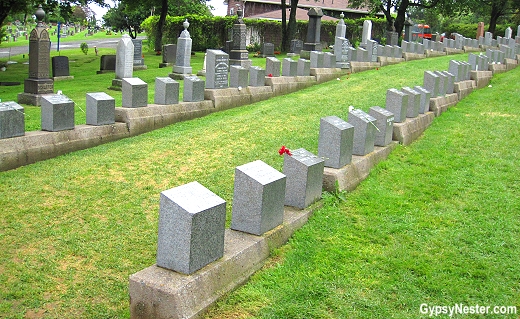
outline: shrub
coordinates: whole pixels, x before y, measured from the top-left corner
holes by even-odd
[[[81,43],[80,47],[82,52],[86,55],[87,55],[88,51],[88,44],[84,42],[82,43]]]

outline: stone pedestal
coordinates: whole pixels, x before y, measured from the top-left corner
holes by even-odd
[[[348,123],[354,127],[354,131],[353,146],[352,154],[355,155],[363,156],[373,151],[374,149],[374,145],[375,137],[377,129],[376,124],[376,119],[359,109],[355,109],[350,111],[348,117]]]
[[[329,116],[320,119],[320,126],[318,150],[318,156],[325,158],[325,167],[340,168],[350,163],[352,158],[352,154],[354,131],[354,127],[350,124],[338,117],[334,116]]]
[[[86,93],[86,125],[107,125],[115,123],[115,102],[114,98],[103,92],[97,92],[93,93]]]
[[[6,102],[0,102],[0,139],[15,137],[25,135],[25,127],[24,108],[15,102],[11,101]]]
[[[41,102],[41,127],[43,131],[49,131],[54,132],[74,129],[75,124],[74,123],[74,102],[64,95],[52,94],[54,95],[47,95],[42,97]]]
[[[124,78],[122,81],[122,107],[128,107],[132,108],[139,107],[146,107],[148,104],[148,87],[147,83],[138,78]]]

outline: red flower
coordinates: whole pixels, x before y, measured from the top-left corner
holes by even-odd
[[[268,73],[268,77],[272,77],[274,76],[270,73],[269,75]]]
[[[278,152],[281,155],[285,154],[284,153],[290,156],[292,156],[292,155],[289,149],[284,146],[282,146]]]

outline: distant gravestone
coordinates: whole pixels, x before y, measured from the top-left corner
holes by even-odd
[[[116,55],[102,55],[100,58],[100,70],[96,72],[99,74],[110,72],[115,72],[116,66]]]
[[[188,31],[189,23],[187,19],[183,23],[184,30],[181,33],[177,40],[176,56],[176,60],[173,69],[173,73],[179,74],[183,75],[192,73],[192,69],[190,64],[191,58],[192,40]]]
[[[311,7],[307,13],[309,20],[307,30],[306,40],[303,46],[303,50],[310,52],[311,51],[321,51],[320,35],[321,33],[321,17],[323,16],[323,12],[321,8],[317,7]],[[302,56],[303,58],[306,56]]]
[[[54,78],[57,77],[68,77],[70,76],[69,65],[69,60],[67,56],[54,56],[56,57],[52,57],[51,61],[52,75]]]
[[[334,52],[336,55],[337,67],[344,68],[348,68],[350,65],[350,47],[351,47],[350,43],[347,38],[341,37],[336,37],[336,42]]]
[[[420,86],[415,86],[414,89],[421,94],[420,106],[419,111],[420,114],[424,114],[428,112],[429,110],[429,103],[431,95],[431,93],[427,90],[424,88]]]
[[[350,163],[352,158],[353,141],[354,133],[354,127],[350,124],[336,116],[329,116],[320,119],[320,126],[318,150],[318,156],[325,158],[325,166],[338,169]]]
[[[291,40],[290,53],[299,54],[300,52],[303,48],[303,42],[302,40],[294,39],[296,40]]]
[[[376,119],[363,111],[358,109],[354,109],[349,112],[348,119],[348,123],[354,127],[353,148],[352,152],[354,156],[355,155],[363,156],[370,153],[374,150],[374,145],[377,128],[376,125]]]
[[[171,105],[179,103],[179,94],[180,86],[179,82],[174,80],[169,77],[156,77],[155,82],[155,86],[154,103],[162,105]]]
[[[398,45],[398,41],[399,37],[398,33],[393,31],[387,31],[387,43],[390,45],[394,46]]]
[[[421,98],[421,94],[413,89],[409,87],[403,87],[401,91],[406,94],[408,95],[408,102],[406,114],[406,117],[410,118],[414,118],[418,116],[420,109]]]
[[[251,66],[249,69],[249,85],[253,87],[261,87],[265,86],[265,79],[266,73],[265,75],[265,70],[259,67],[255,66]]]
[[[159,67],[164,67],[169,66],[175,64],[176,58],[176,54],[177,48],[176,44],[165,44],[167,45],[163,45],[162,56],[162,62]]]
[[[367,40],[371,40],[372,28],[372,21],[370,20],[364,20],[363,24],[362,37],[362,44],[365,44],[369,41]]]
[[[490,46],[492,45],[492,41],[493,35],[491,32],[485,32],[484,41],[484,42],[486,46]]]
[[[140,39],[132,39],[132,42],[134,46],[133,64],[133,68],[136,69],[145,69],[147,68],[145,64],[144,65],[144,60],[142,50],[142,40]]]
[[[223,256],[226,213],[226,202],[221,198],[196,181],[161,192],[158,233],[157,256],[156,260],[157,266],[186,274],[191,274]]]
[[[274,57],[274,44],[272,43],[265,43],[262,45],[261,52],[261,56],[264,57]]]
[[[291,151],[291,156],[284,154],[284,161],[283,172],[286,176],[285,201],[285,205],[303,209],[321,198],[323,181],[324,163],[323,159],[302,148]]]
[[[229,58],[228,54],[220,50],[214,50],[208,49],[207,52],[206,79],[206,88],[211,89],[219,89],[228,87],[228,80]]]
[[[408,104],[408,95],[402,92],[392,88],[387,90],[386,99],[386,109],[394,114],[394,123],[401,123],[406,120],[406,116]]]
[[[118,42],[116,50],[116,66],[115,71],[116,75],[116,79],[131,78],[133,74],[134,48],[130,36],[124,34],[119,42]]]
[[[249,73],[248,69],[238,65],[232,65],[234,66],[230,66],[230,87],[240,88],[244,88],[248,86],[249,84]]]
[[[424,74],[423,83],[423,87],[431,93],[431,98],[435,98],[440,95],[439,90],[440,92],[439,86],[440,80],[438,75],[431,71],[425,71]]]
[[[233,38],[232,47],[229,56],[230,62],[229,60],[230,65],[239,65],[248,68],[252,65],[252,60],[249,59],[249,53],[246,47],[246,38],[247,28],[242,19],[243,18],[241,9],[238,10],[238,21],[233,25],[232,32]]]
[[[477,28],[476,40],[477,39],[481,38],[479,37],[484,37],[484,31],[485,33],[484,29],[485,27],[484,22],[479,22]]]
[[[462,81],[463,75],[463,65],[458,61],[454,60],[450,60],[449,65],[449,69],[448,67],[449,72],[455,76],[454,81],[457,82]]]
[[[369,113],[372,117],[376,119],[376,125],[378,129],[375,134],[374,145],[383,147],[387,145],[392,141],[393,127],[394,115],[389,111],[385,109],[378,106],[370,107]]]
[[[148,104],[148,87],[147,83],[142,80],[138,78],[122,78],[122,107],[134,108],[141,107],[146,107]]]
[[[25,135],[25,125],[24,108],[17,103],[13,101],[9,101],[7,102],[0,102],[0,139],[15,137]]]
[[[196,102],[204,100],[204,86],[205,82],[201,79],[196,76],[187,76],[184,78],[183,99],[184,102]]]
[[[310,54],[310,64],[311,68],[323,68],[324,66],[324,52],[315,51],[311,51]]]
[[[44,95],[41,99],[41,127],[43,131],[50,131],[54,132],[74,129],[74,102],[64,95],[53,94],[51,95]]]
[[[235,178],[231,224],[230,228],[236,230],[256,235],[261,235],[283,223],[286,180],[286,176],[260,160],[258,160],[235,168]]]
[[[267,75],[269,75],[269,74],[273,77],[279,77],[280,75],[281,61],[274,57],[267,57],[266,60],[266,66],[265,70]]]
[[[93,93],[86,93],[86,125],[94,125],[96,126],[103,125],[115,124],[115,99],[103,92],[95,92]]]
[[[507,27],[505,31],[505,38],[508,39],[512,38],[512,31],[511,27]]]

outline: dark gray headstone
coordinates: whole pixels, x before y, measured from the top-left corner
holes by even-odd
[[[154,102],[155,104],[166,105],[179,104],[179,94],[180,86],[179,82],[174,80],[169,77],[156,77],[155,82],[155,87]]]
[[[223,256],[226,213],[226,202],[221,198],[197,182],[193,182],[161,192],[160,199],[157,256],[156,260],[157,266],[176,271],[185,274],[191,274]]]
[[[389,144],[392,140],[393,129],[394,115],[389,111],[385,109],[378,106],[370,107],[369,114],[377,120],[376,125],[378,129],[376,132],[374,143],[375,146],[385,146]]]
[[[137,107],[146,107],[148,104],[148,87],[147,83],[142,80],[138,78],[122,78],[122,107],[136,108]]]
[[[103,71],[115,71],[116,65],[116,55],[102,55],[100,58],[100,73],[103,73]]]
[[[419,111],[420,114],[423,114],[429,111],[429,104],[431,96],[431,93],[427,90],[424,88],[420,86],[415,86],[414,89],[421,94],[420,106]]]
[[[86,93],[86,125],[107,125],[115,123],[115,99],[103,92],[96,92],[92,93]]]
[[[246,88],[249,84],[249,70],[241,66],[235,65],[232,66],[230,66],[230,87],[241,88]]]
[[[58,131],[74,129],[74,102],[64,95],[52,94],[54,95],[44,95],[41,99],[41,127],[43,131],[50,131],[54,132]]]
[[[286,176],[260,160],[236,167],[235,174],[234,191],[232,212],[231,229],[240,231],[256,235],[261,235],[283,223],[286,180]]]
[[[265,43],[262,45],[261,52],[262,57],[274,57],[274,44],[272,43]]]
[[[144,65],[144,60],[142,50],[142,40],[140,39],[132,39],[132,42],[134,46],[133,64],[136,65]]]
[[[215,50],[207,49],[206,75],[206,88],[211,89],[219,89],[228,87],[228,80],[229,58],[228,54],[220,50]]]
[[[282,75],[285,76],[296,76],[297,74],[297,64],[298,62],[293,60],[290,58],[284,58],[282,62]]]
[[[296,40],[291,40],[290,52],[292,53],[299,54],[300,52],[303,48],[303,42],[302,40],[294,39]]]
[[[165,63],[169,63],[174,64],[176,60],[176,44],[165,44],[167,45],[163,45],[162,58],[162,62]]]
[[[355,155],[363,156],[370,153],[374,150],[374,145],[377,128],[376,125],[376,119],[363,111],[358,109],[354,109],[349,112],[348,119],[348,123],[354,126],[354,131],[353,148],[352,153]]]
[[[320,37],[321,29],[321,17],[323,16],[323,12],[321,8],[317,7],[311,7],[308,12],[309,20],[308,24],[306,40],[303,46],[303,50],[310,51],[321,51]]]
[[[386,109],[394,114],[394,123],[401,123],[405,121],[407,112],[408,100],[408,95],[402,92],[392,88],[392,89],[387,90],[386,99]]]
[[[350,163],[352,158],[353,141],[354,133],[354,127],[350,124],[336,116],[329,116],[320,119],[320,126],[318,150],[318,156],[325,158],[325,166],[338,169]]]
[[[0,139],[15,137],[25,135],[25,127],[24,108],[17,103],[13,101],[9,101],[7,102],[0,102]]]
[[[266,75],[265,70],[259,67],[255,66],[251,66],[249,69],[249,85],[253,87],[260,87],[265,86],[265,77]]]
[[[324,163],[323,159],[302,148],[291,151],[291,156],[284,154],[284,163],[283,172],[286,176],[285,205],[296,207],[302,209],[308,206],[321,198],[323,181]]]
[[[408,102],[406,114],[406,117],[410,118],[414,118],[418,116],[420,110],[421,102],[421,94],[413,89],[409,87],[402,87],[402,92],[408,95]]]
[[[56,57],[52,57],[51,62],[52,60],[52,76],[55,77],[66,76],[70,76],[69,65],[69,60],[67,56],[54,56]]]

